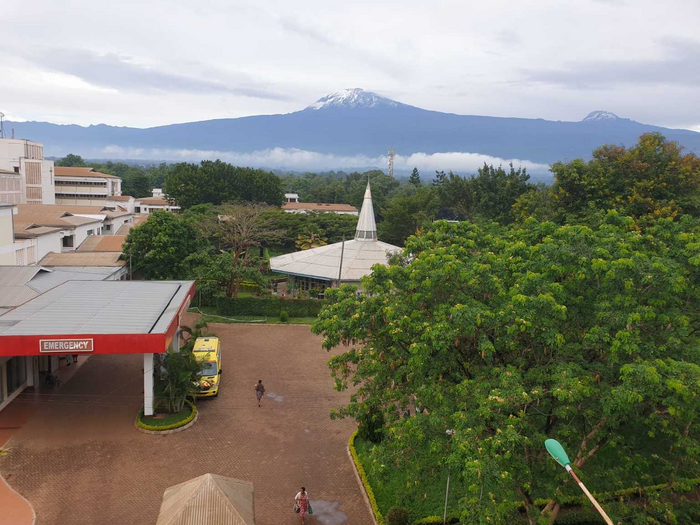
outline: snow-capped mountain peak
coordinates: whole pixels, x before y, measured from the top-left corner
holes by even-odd
[[[589,113],[581,122],[593,121],[614,120],[619,120],[618,116],[611,112],[606,111],[602,110],[597,110]]]
[[[306,109],[318,110],[329,108],[374,108],[380,106],[395,107],[399,106],[399,103],[375,93],[358,88],[351,88],[332,93],[320,99]]]

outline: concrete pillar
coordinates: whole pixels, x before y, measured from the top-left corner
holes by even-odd
[[[34,368],[33,364],[35,359],[31,356],[27,356],[25,359],[26,383],[28,387],[34,387]]]
[[[174,352],[179,352],[180,350],[181,331],[180,327],[178,327],[173,337],[172,344],[172,348]]]
[[[144,371],[144,416],[152,416],[154,412],[154,373],[153,369],[154,363],[154,356],[151,352],[144,354],[144,363],[143,367]]]

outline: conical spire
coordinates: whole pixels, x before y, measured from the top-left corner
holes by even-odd
[[[355,240],[377,240],[377,231],[374,213],[369,180],[366,189],[362,206],[358,220],[355,236]]]

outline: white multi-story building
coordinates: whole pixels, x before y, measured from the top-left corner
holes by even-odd
[[[121,195],[121,179],[116,176],[99,172],[93,168],[85,167],[67,167],[55,166],[55,204],[61,204],[87,206],[104,205],[105,201],[111,197]]]
[[[62,240],[64,233],[61,228],[57,227],[42,226],[21,221],[17,206],[8,204],[0,204],[0,266],[22,266],[35,264],[49,253],[62,251]]]
[[[161,189],[155,187],[152,191],[152,197],[142,198],[136,198],[134,204],[134,211],[138,214],[150,214],[156,211],[163,211],[174,212],[176,213],[180,211],[180,207],[166,198]]]
[[[12,204],[51,204],[55,203],[54,184],[54,162],[49,160],[44,160],[43,153],[43,144],[23,139],[10,139],[0,138],[0,170],[5,175],[14,173],[19,175],[20,181],[21,202],[8,202]],[[0,203],[8,200],[8,190],[2,190],[3,182],[0,180]],[[16,178],[10,183],[7,178],[5,184],[10,184],[13,189],[9,193],[16,196]]]

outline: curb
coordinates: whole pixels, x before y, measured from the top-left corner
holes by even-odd
[[[32,520],[31,525],[35,525],[37,518],[36,512],[33,506],[30,501],[18,492],[12,488],[5,478],[0,475],[0,483],[4,484],[10,492],[15,494],[21,498],[28,506],[32,513]]]
[[[379,525],[372,507],[364,485],[358,472],[357,467],[350,449],[349,441],[346,449],[351,465],[352,465],[356,480],[361,490],[362,495],[370,515],[372,518],[374,525]]]
[[[193,419],[189,422],[183,426],[172,429],[160,431],[155,431],[144,429],[138,426],[138,414],[134,422],[134,426],[136,430],[142,433],[152,435],[157,435],[161,436],[173,434],[184,431],[192,426],[197,420],[199,415],[199,411],[197,411]]]

